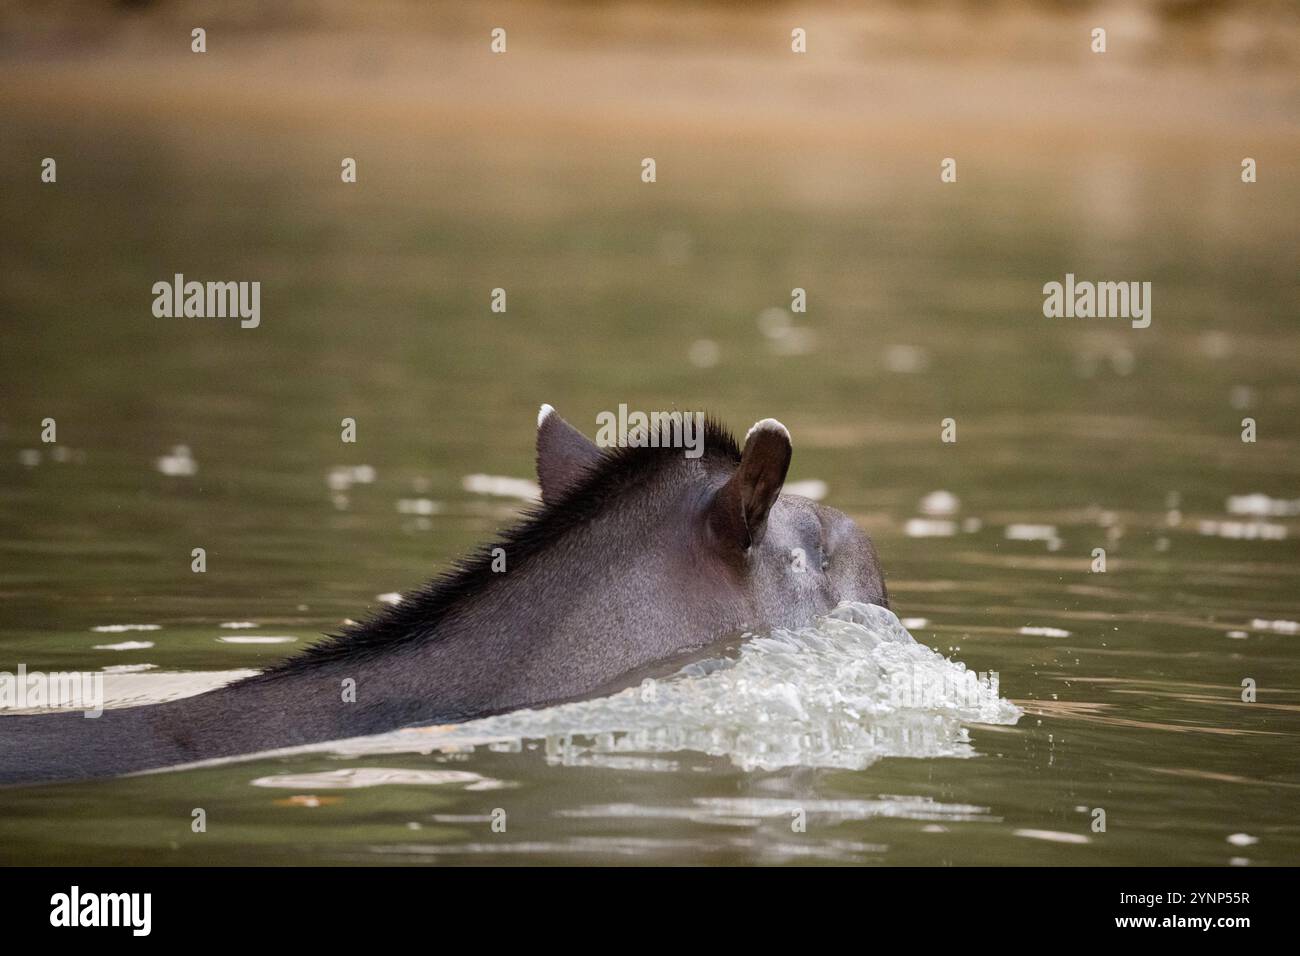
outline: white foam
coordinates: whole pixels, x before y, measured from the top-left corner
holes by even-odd
[[[178,445],[173,447],[171,454],[156,459],[156,467],[163,474],[169,476],[191,476],[197,473],[198,467],[188,447],[184,445]]]
[[[105,633],[121,633],[131,631],[155,631],[161,629],[160,625],[152,624],[117,624],[113,625],[106,625],[96,626],[91,628],[92,632]]]
[[[947,519],[910,518],[906,523],[904,529],[905,535],[913,538],[936,537],[950,537],[957,534],[957,522]]]
[[[1256,618],[1252,620],[1251,627],[1256,630],[1266,630],[1278,633],[1291,634],[1300,633],[1300,622],[1285,620],[1272,620]]]
[[[1198,524],[1198,532],[1204,536],[1215,536],[1228,539],[1241,540],[1285,540],[1287,536],[1287,527],[1278,523],[1259,520],[1246,521],[1226,520],[1200,520]]]
[[[1226,501],[1226,512],[1233,514],[1266,517],[1300,516],[1300,499],[1278,499],[1259,493],[1249,495],[1231,496]]]
[[[373,484],[378,474],[373,466],[366,464],[353,466],[334,466],[327,474],[326,479],[328,487],[335,492],[344,492],[348,490],[355,484]]]
[[[472,474],[464,477],[461,484],[465,490],[473,493],[504,497],[518,498],[527,501],[539,500],[541,496],[540,487],[531,480],[512,477],[481,474]]]
[[[930,516],[948,516],[956,514],[960,507],[959,499],[953,493],[943,490],[937,490],[926,495],[920,502],[919,509],[923,514]]]
[[[1023,626],[1018,629],[1018,633],[1024,635],[1054,637],[1062,638],[1071,636],[1070,631],[1058,628],[1037,626]]]
[[[794,766],[863,769],[883,757],[967,757],[975,755],[965,723],[1015,724],[1022,712],[960,664],[915,641],[891,611],[872,605],[845,603],[811,626],[750,637],[732,657],[693,663],[670,677],[602,698],[504,714],[457,725],[410,729],[329,744],[319,748],[350,756],[400,752],[462,751],[480,746],[519,750],[525,740],[544,740],[548,759],[561,764],[599,765],[595,757],[695,752],[724,758],[745,769],[775,769]]]

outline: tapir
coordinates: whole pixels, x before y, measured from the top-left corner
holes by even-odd
[[[0,717],[0,784],[79,779],[123,774],[425,725],[448,723],[611,693],[638,682],[647,671],[749,630],[803,626],[844,600],[889,605],[873,542],[844,513],[782,490],[792,455],[791,437],[781,422],[764,418],[749,430],[742,448],[715,420],[704,421],[704,441],[692,458],[668,441],[601,449],[544,404],[539,415],[535,454],[542,502],[502,537],[365,621],[348,627],[262,673],[199,695],[164,703],[106,710],[98,719],[71,713]]]

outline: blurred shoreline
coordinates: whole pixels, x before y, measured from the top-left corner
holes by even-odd
[[[57,4],[35,10],[12,4],[0,40],[0,105],[10,116],[55,114],[80,123],[115,118],[373,132],[398,128],[403,137],[442,139],[492,137],[635,140],[666,133],[683,142],[757,143],[783,151],[888,143],[998,145],[1001,153],[1104,147],[1116,141],[1198,145],[1215,142],[1249,149],[1295,143],[1300,135],[1296,8],[1274,4],[1153,3],[1065,10],[1056,4],[996,5],[987,9],[940,3],[916,11],[891,3],[864,10],[838,4],[746,7],[712,4],[664,8],[630,4],[503,4],[484,9],[452,4],[382,3],[358,7],[326,2],[286,4],[268,12],[255,5],[129,5],[114,12]],[[498,24],[508,29],[508,54],[492,55],[488,32]],[[208,30],[208,53],[190,53],[189,30],[197,24]],[[1107,28],[1108,53],[1089,52],[1091,26]],[[808,54],[790,52],[790,29],[808,30]]]

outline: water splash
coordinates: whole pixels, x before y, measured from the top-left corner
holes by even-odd
[[[611,696],[535,710],[523,710],[451,726],[416,728],[330,744],[329,751],[352,757],[395,752],[466,751],[482,745],[505,751],[520,750],[526,740],[544,740],[547,759],[563,765],[607,765],[610,756],[695,752],[725,758],[745,770],[795,767],[863,769],[882,757],[974,757],[965,723],[1015,724],[1022,711],[998,695],[996,680],[984,679],[914,640],[892,612],[874,605],[846,603],[808,627],[750,637],[732,656],[693,663],[667,679],[646,683]]]

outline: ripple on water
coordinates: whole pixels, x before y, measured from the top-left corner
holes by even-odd
[[[710,840],[633,837],[576,837],[547,841],[503,841],[444,844],[425,843],[370,846],[369,852],[380,857],[398,857],[412,862],[424,859],[435,861],[450,858],[517,856],[551,858],[624,858],[637,861],[656,860],[679,862],[686,853],[692,858],[741,854],[757,863],[780,862],[801,858],[847,863],[860,862],[865,858],[877,858],[887,850],[887,846],[848,840],[829,840],[818,843],[809,842],[773,841],[763,837],[746,834],[729,838],[714,838]]]
[[[250,782],[255,786],[273,788],[304,789],[354,789],[386,785],[454,786],[471,791],[496,790],[510,785],[505,782],[467,771],[441,769],[437,770],[373,767],[356,767],[322,772],[289,773],[256,778]]]
[[[247,636],[227,636],[216,638],[218,642],[230,644],[277,644],[294,642],[298,639],[292,636],[274,635],[251,635]]]
[[[627,803],[596,805],[557,811],[558,816],[573,818],[606,818],[677,819],[703,823],[726,823],[755,826],[765,819],[788,819],[795,811],[818,819],[827,824],[883,818],[954,822],[997,822],[999,818],[988,815],[988,808],[974,805],[939,803],[926,796],[884,796],[876,799],[848,799],[698,798],[683,806],[651,806]]]

